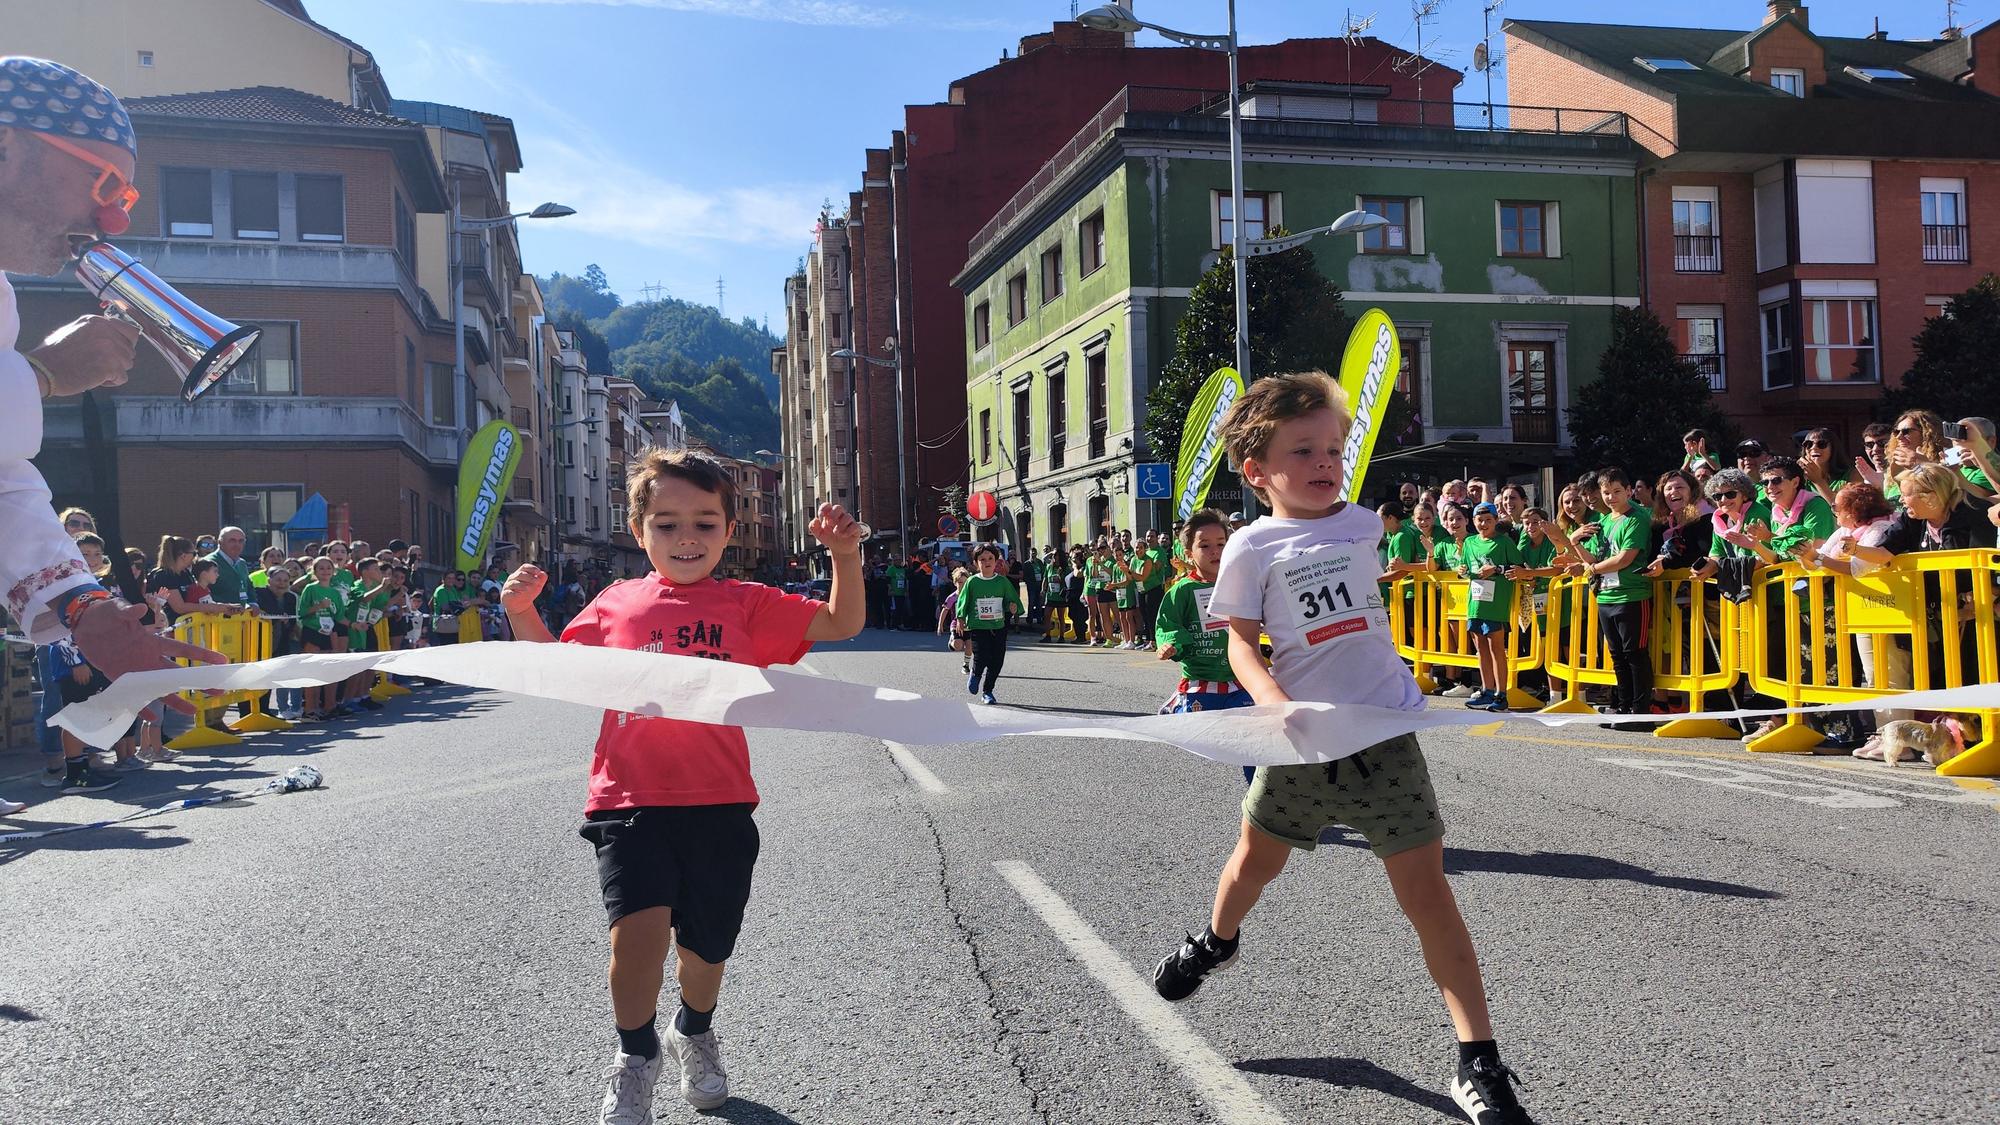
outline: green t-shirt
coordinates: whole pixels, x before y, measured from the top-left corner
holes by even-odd
[[[1987,476],[1981,469],[1970,463],[1963,463],[1958,468],[1959,475],[1966,481],[1988,491],[1993,491],[1992,483]]]
[[[1406,526],[1387,536],[1385,541],[1386,561],[1393,562],[1417,563],[1423,561],[1424,557],[1420,534],[1414,527]]]
[[[1836,518],[1830,505],[1816,493],[1806,494],[1805,503],[1796,522],[1783,529],[1778,528],[1773,516],[1765,517],[1774,534],[1766,545],[1784,559],[1789,559],[1793,551],[1806,540],[1824,541],[1833,534],[1837,526]]]
[[[358,577],[350,571],[336,567],[330,581],[334,585],[339,587],[345,591],[351,592],[359,581]]]
[[[887,575],[888,593],[893,596],[903,596],[907,591],[907,573],[904,567],[891,564],[887,569]]]
[[[1459,570],[1462,560],[1461,549],[1458,544],[1449,539],[1441,539],[1434,545],[1431,556],[1431,561],[1435,569],[1442,571],[1455,572]]]
[[[1538,545],[1527,531],[1523,530],[1517,543],[1517,549],[1521,558],[1521,565],[1531,569],[1544,569],[1551,566],[1557,553],[1557,547],[1553,541],[1545,537]],[[1550,577],[1540,576],[1532,579],[1531,592],[1535,600],[1535,610],[1538,614],[1546,612],[1546,596],[1550,586]]]
[[[1202,610],[1213,585],[1191,577],[1180,580],[1167,590],[1156,620],[1155,636],[1159,645],[1173,647],[1184,678],[1191,680],[1233,681],[1234,677],[1228,660],[1227,649],[1229,632],[1226,619],[1219,621],[1205,621]]]
[[[1141,557],[1150,560],[1153,565],[1153,572],[1145,579],[1142,590],[1162,589],[1173,574],[1171,553],[1165,547],[1150,547],[1141,552]]]
[[[1522,565],[1522,557],[1517,544],[1510,538],[1499,536],[1489,539],[1480,535],[1469,536],[1462,548],[1462,561],[1470,573],[1471,593],[1468,603],[1468,620],[1510,622],[1514,582],[1500,574],[1486,579],[1479,576],[1479,571],[1489,563],[1503,571],[1509,567]]]
[[[1006,609],[1010,604],[1016,613],[1024,612],[1016,585],[1002,574],[989,579],[975,575],[970,577],[960,589],[954,613],[968,630],[996,630],[1006,628]]]
[[[1730,559],[1747,557],[1756,558],[1755,552],[1738,546],[1724,539],[1721,534],[1712,532],[1712,556],[1719,559]],[[1767,527],[1771,526],[1771,514],[1768,504],[1759,501],[1750,505],[1745,514],[1742,526],[1746,528],[1752,523],[1762,523]]]
[[[1124,584],[1117,587],[1117,606],[1122,609],[1136,608],[1139,603],[1144,580],[1127,575],[1125,571],[1117,571],[1117,579]],[[1134,576],[1142,573],[1150,560],[1144,552],[1135,552],[1124,559],[1124,565]]]
[[[430,604],[432,614],[437,617],[456,616],[462,611],[467,600],[467,593],[464,587],[455,588],[440,584],[433,592]]]
[[[305,631],[320,635],[330,635],[344,623],[348,613],[346,592],[336,584],[330,582],[324,585],[309,581],[298,592],[297,614]]]
[[[357,586],[354,591],[354,599],[349,631],[351,645],[358,646],[364,644],[364,634],[372,631],[375,614],[385,609],[391,596],[387,588],[383,587],[372,597],[361,597],[362,590]]]
[[[1597,600],[1600,604],[1611,605],[1631,604],[1651,600],[1651,581],[1642,574],[1651,561],[1652,526],[1649,511],[1632,504],[1623,516],[1608,514],[1602,517],[1606,560],[1629,549],[1635,552],[1628,566],[1618,571],[1602,573],[1599,577]]]

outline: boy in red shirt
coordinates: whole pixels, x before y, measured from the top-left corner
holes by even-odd
[[[655,1019],[669,946],[678,944],[679,1012],[664,1037],[680,1068],[682,1096],[696,1109],[714,1109],[728,1099],[728,1083],[711,1023],[724,970],[741,926],[760,838],[751,815],[758,801],[743,729],[607,711],[597,740],[582,836],[593,844],[610,928],[610,989],[620,1042],[600,1112],[600,1125],[646,1125],[652,1121],[652,1097],[663,1060]],[[653,450],[645,454],[628,484],[631,529],[646,551],[654,573],[607,587],[566,626],[561,641],[764,665],[795,663],[815,642],[849,639],[866,624],[860,546],[867,530],[838,506],[822,505],[808,529],[830,552],[834,573],[827,603],[761,585],[711,577],[731,538],[736,502],[733,470],[703,452]],[[511,574],[500,596],[517,639],[554,642],[534,603],[547,575],[530,564]]]

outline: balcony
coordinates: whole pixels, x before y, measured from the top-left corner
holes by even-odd
[[[1556,445],[1555,415],[1552,410],[1545,408],[1517,408],[1512,414],[1513,441],[1519,443]]]
[[[1924,224],[1923,229],[1923,260],[1927,262],[1950,263],[1969,263],[1969,244],[1968,227],[1961,225]]]
[[[1676,233],[1674,237],[1675,249],[1674,266],[1675,272],[1710,273],[1721,273],[1721,241],[1718,235]]]
[[[1089,447],[1088,457],[1093,460],[1104,457],[1106,453],[1108,434],[1108,418],[1099,417],[1091,421],[1089,431]]]
[[[509,500],[515,502],[533,503],[536,499],[536,481],[530,477],[517,476],[513,483]]]
[[[1698,369],[1708,381],[1709,388],[1712,393],[1721,393],[1727,389],[1726,375],[1723,356],[1715,353],[1687,353],[1682,355],[1683,359]]]

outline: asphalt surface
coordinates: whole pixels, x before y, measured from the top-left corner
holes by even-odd
[[[738,1097],[711,1118],[764,1123],[1434,1122],[1459,1120],[1449,1100],[1452,1030],[1375,859],[1348,836],[1297,857],[1246,923],[1240,963],[1170,1010],[1142,986],[1154,962],[1201,922],[1237,828],[1240,773],[1168,748],[1069,740],[891,750],[855,737],[753,732],[763,847],[752,907],[716,1020]],[[296,731],[145,771],[100,798],[50,798],[5,823],[18,829],[90,821],[196,793],[242,788],[304,760],[326,772],[327,789],[192,811],[0,850],[0,903],[11,947],[0,961],[0,1122],[15,1124],[591,1122],[614,1041],[606,993],[604,924],[588,847],[576,836],[595,715],[569,706],[440,687],[337,731]],[[1453,882],[1485,963],[1500,1043],[1539,1122],[1990,1122],[2000,1119],[2000,789],[1877,764],[1747,755],[1729,744],[1513,727],[1423,738],[1446,817]],[[1147,654],[1017,646],[998,690],[1003,705],[1150,714],[1174,678]],[[870,633],[807,658],[816,673],[963,699],[959,661],[929,635]],[[697,1121],[668,1081],[659,1092],[660,1121]],[[40,799],[32,781],[10,780],[0,793]]]

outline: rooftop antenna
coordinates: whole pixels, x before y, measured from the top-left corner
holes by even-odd
[[[1351,86],[1353,82],[1352,65],[1352,51],[1360,42],[1364,33],[1374,26],[1377,16],[1373,12],[1358,20],[1354,16],[1351,9],[1347,9],[1344,19],[1344,28],[1342,38],[1345,44],[1346,66],[1346,82]]]
[[[1506,0],[1492,0],[1483,9],[1483,37],[1474,57],[1474,68],[1484,74],[1486,87],[1485,112],[1490,127],[1494,125],[1493,112],[1492,73],[1494,66],[1490,45],[1491,32],[1490,23],[1491,15],[1503,5]]]
[[[1413,20],[1416,28],[1418,65],[1416,71],[1420,125],[1427,124],[1426,117],[1427,106],[1424,101],[1422,76],[1429,63],[1420,61],[1424,58],[1423,40],[1426,22],[1434,19],[1445,0],[1412,0]]]

